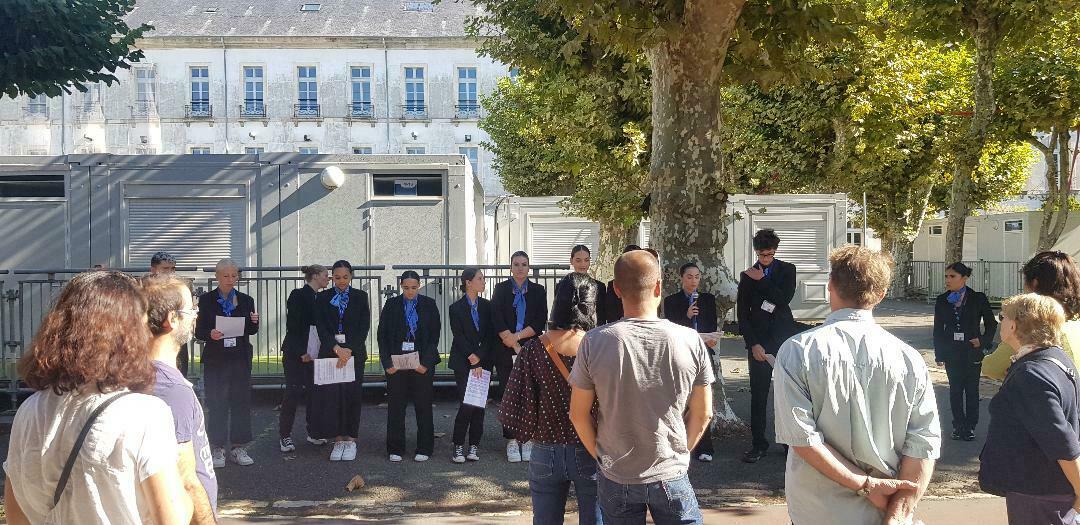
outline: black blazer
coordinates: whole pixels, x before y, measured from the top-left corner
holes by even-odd
[[[981,362],[984,356],[984,352],[992,349],[993,341],[998,324],[986,295],[968,288],[961,306],[960,326],[957,328],[953,305],[948,302],[948,292],[938,295],[935,305],[934,333],[935,361],[946,362],[967,360],[972,363]],[[964,341],[953,341],[954,333],[960,331],[964,333]],[[969,341],[974,338],[980,339],[980,348],[976,349]]]
[[[715,296],[705,292],[698,292],[697,304],[699,309],[697,332],[702,333],[709,333],[718,331],[718,320]],[[693,327],[691,319],[686,315],[689,308],[689,300],[682,289],[676,293],[664,298],[663,305],[664,317],[674,323],[688,327]]]
[[[590,281],[596,293],[596,302],[594,306],[596,315],[595,326],[601,326],[609,321],[606,315],[606,287],[604,283],[590,277]],[[554,293],[554,297],[558,296],[560,290],[565,287],[572,287],[569,274],[557,282]]]
[[[315,306],[317,293],[309,284],[291,291],[287,301],[286,324],[286,331],[281,350],[286,357],[300,357],[306,353],[308,336],[311,326],[316,326],[315,313]]]
[[[336,337],[339,319],[337,307],[330,303],[337,291],[336,287],[331,287],[318,293],[315,300],[315,321],[321,344],[319,358],[337,358],[332,348],[336,345],[352,350],[358,381],[362,376],[367,359],[366,342],[370,329],[371,317],[368,296],[364,291],[350,287],[348,308],[346,308],[342,322],[346,343],[338,345]]]
[[[479,316],[479,330],[473,325],[470,308],[467,298],[463,297],[449,306],[448,313],[452,336],[453,336],[448,365],[451,370],[461,370],[481,367],[490,368],[496,346],[499,341],[492,323],[492,309],[491,302],[478,296],[477,308]],[[481,359],[477,365],[470,365],[467,358],[471,354],[475,354]]]
[[[795,334],[797,330],[789,304],[795,295],[796,287],[796,268],[793,264],[774,259],[770,276],[756,281],[741,273],[737,294],[737,318],[740,331],[747,349],[759,343],[767,353],[775,355],[782,343],[789,337]],[[771,314],[760,307],[765,300],[776,306]]]
[[[393,368],[392,355],[400,355],[402,351],[402,343],[406,341],[408,334],[408,329],[405,319],[404,297],[399,295],[387,300],[383,308],[378,329],[378,339],[380,360],[384,369]],[[417,295],[418,326],[414,341],[416,350],[419,354],[420,364],[430,370],[441,361],[438,350],[439,341],[441,333],[441,320],[435,301],[429,297],[422,295]]]
[[[509,279],[495,284],[492,298],[493,316],[493,322],[496,336],[504,331],[516,332],[516,311],[513,305],[514,296],[513,291],[513,285]],[[543,333],[547,321],[548,311],[546,289],[540,284],[529,280],[525,297],[526,301],[526,317],[524,326],[532,327],[537,336]],[[499,339],[499,346],[510,351]]]
[[[199,296],[199,311],[196,322],[195,331],[195,338],[205,342],[201,360],[208,362],[237,359],[251,362],[253,348],[248,336],[258,334],[259,324],[251,321],[250,314],[255,311],[255,304],[252,297],[238,291],[236,297],[237,304],[233,311],[232,317],[242,317],[246,319],[244,336],[237,338],[237,347],[224,348],[224,340],[215,341],[210,338],[211,331],[216,328],[216,317],[225,315],[217,301],[220,289],[216,288]]]
[[[605,313],[607,322],[612,322],[620,320],[624,316],[622,301],[616,294],[613,279],[606,284],[605,307]]]

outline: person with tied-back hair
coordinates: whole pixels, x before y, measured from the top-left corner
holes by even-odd
[[[1062,328],[1061,348],[1073,363],[1080,363],[1080,268],[1072,257],[1060,251],[1048,251],[1037,254],[1022,267],[1023,287],[1025,293],[1035,293],[1053,298],[1061,304],[1065,313],[1066,321]],[[1004,341],[997,346],[995,351],[983,359],[982,374],[995,380],[1003,380],[1012,363],[1011,358],[1014,348]]]
[[[208,411],[207,428],[213,450],[214,468],[223,468],[226,464],[226,446],[231,444],[227,459],[237,465],[246,466],[254,463],[245,446],[252,441],[251,412],[251,377],[253,348],[249,337],[259,332],[259,315],[256,311],[254,299],[236,289],[240,274],[238,263],[226,257],[217,263],[215,273],[218,287],[199,296],[199,313],[196,323],[195,338],[205,342],[202,354],[205,399]],[[245,318],[244,336],[227,338],[215,325],[218,316]]]
[[[156,374],[150,356],[151,333],[147,324],[147,306],[137,280],[122,273],[102,270],[76,275],[62,290],[53,308],[45,315],[29,349],[17,365],[20,378],[35,392],[18,408],[11,427],[5,470],[4,505],[9,524],[39,523],[80,524],[153,523],[160,525],[188,525],[192,515],[192,504],[183,487],[177,465],[178,451],[170,409],[162,400],[150,395]],[[62,473],[71,458],[70,477],[61,483]],[[78,439],[84,430],[88,431],[83,442]]]
[[[492,309],[490,301],[479,296],[485,289],[485,276],[478,268],[466,268],[461,275],[461,292],[465,295],[449,307],[448,317],[453,338],[448,365],[454,371],[458,397],[461,401],[454,423],[452,462],[461,463],[467,461],[479,461],[479,445],[483,434],[484,408],[466,404],[463,402],[470,375],[480,378],[485,369],[490,369],[490,359],[498,342],[492,323]],[[466,455],[465,443],[468,435],[468,450]]]
[[[608,322],[613,322],[623,318],[623,312],[622,299],[614,292],[614,278],[606,284],[605,299],[605,311]],[[635,244],[627,244],[622,251],[623,254],[636,250],[641,250],[642,248]]]
[[[985,294],[973,290],[966,285],[973,270],[960,261],[947,266],[944,274],[947,291],[937,297],[935,306],[934,331],[935,360],[939,366],[944,366],[948,377],[952,418],[952,440],[974,441],[979,415],[979,383],[984,350],[991,347],[997,328],[997,323],[988,299]]]
[[[591,251],[586,245],[577,245],[572,248],[570,261],[573,272],[567,275],[556,284],[555,295],[559,292],[558,288],[564,286],[572,286],[571,277],[574,273],[588,275],[591,263]],[[595,279],[590,279],[593,285],[596,289],[596,293],[590,295],[595,295],[597,299],[594,309],[596,317],[594,325],[599,326],[608,322],[606,315],[606,289],[605,284]]]
[[[319,340],[316,326],[315,305],[317,293],[327,287],[329,283],[328,269],[321,265],[311,265],[300,268],[306,283],[303,287],[293,290],[288,297],[286,315],[286,332],[282,345],[282,362],[284,371],[285,391],[279,414],[279,450],[285,453],[296,451],[291,435],[298,404],[308,402],[313,385],[314,365],[312,357],[308,352],[309,343],[319,345]],[[305,413],[307,425],[307,441],[314,445],[324,445],[326,440],[312,437],[311,421],[312,412],[309,406]]]
[[[421,462],[429,460],[434,448],[433,399],[433,380],[435,367],[441,360],[437,349],[441,333],[441,322],[437,306],[432,298],[419,294],[420,278],[416,271],[407,270],[398,278],[402,294],[387,300],[381,313],[378,334],[380,361],[386,373],[388,402],[387,419],[387,449],[390,462],[401,462],[406,444],[405,427],[405,415],[408,402],[413,401],[417,427],[417,443],[414,461]],[[399,369],[394,366],[393,356],[416,354],[419,365],[413,369]]]
[[[597,496],[597,463],[583,445],[569,418],[571,390],[568,370],[573,367],[580,343],[587,332],[595,327],[596,288],[587,274],[575,273],[569,276],[570,286],[559,287],[553,301],[548,329],[540,337],[527,340],[518,356],[500,408],[500,420],[518,442],[533,442],[528,477],[535,525],[562,525],[569,488],[572,483],[578,501],[579,525],[603,523]]]
[[[309,410],[312,415],[310,428],[315,439],[334,439],[335,443],[329,457],[330,461],[353,461],[356,456],[361,410],[363,376],[367,359],[366,342],[370,330],[371,314],[367,293],[352,287],[353,267],[348,261],[340,260],[332,264],[331,275],[333,286],[317,294],[315,302],[315,321],[320,340],[319,359],[337,359],[336,367],[344,368],[352,357],[355,376],[355,381],[313,386],[309,401]]]

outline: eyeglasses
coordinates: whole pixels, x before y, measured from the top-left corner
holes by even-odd
[[[759,251],[758,256],[764,258],[770,258],[775,256],[775,251],[770,251],[772,252],[760,252]]]
[[[177,313],[184,315],[193,316],[197,316],[199,311],[198,308],[191,308],[189,309],[181,309],[177,310]]]

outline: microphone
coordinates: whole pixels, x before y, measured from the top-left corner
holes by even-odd
[[[699,292],[695,291],[691,294],[690,301],[690,305],[694,305],[696,302],[698,298],[698,293]]]

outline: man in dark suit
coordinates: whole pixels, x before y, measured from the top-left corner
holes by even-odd
[[[796,269],[794,265],[774,258],[780,239],[772,229],[764,229],[757,232],[753,239],[753,247],[759,260],[740,275],[737,297],[737,313],[739,328],[748,352],[751,399],[751,428],[753,440],[751,449],[744,453],[742,460],[748,463],[755,463],[766,455],[770,444],[765,436],[767,424],[766,417],[772,370],[767,355],[775,356],[782,343],[797,331],[789,304],[794,296],[796,288]]]

